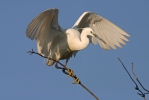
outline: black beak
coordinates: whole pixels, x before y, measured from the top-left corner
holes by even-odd
[[[96,34],[92,34],[101,41],[106,44],[106,42],[97,35]]]

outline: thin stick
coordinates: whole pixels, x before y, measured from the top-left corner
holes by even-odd
[[[99,100],[99,98],[95,95],[85,86],[80,82],[79,84],[87,91],[95,98],[97,99],[95,100]]]
[[[148,92],[148,93],[144,93],[146,94],[149,94],[149,93],[149,90],[145,89],[141,82],[139,80],[134,71],[134,64],[132,62],[132,72],[135,78],[141,87],[147,92]]]
[[[26,52],[31,54],[29,55],[36,54],[44,58],[46,58],[52,60],[56,62],[65,68],[66,69],[62,69],[63,73],[68,75],[68,73],[64,71],[68,69],[64,64],[60,63],[60,62],[48,57],[46,57],[38,53],[33,51],[33,48],[32,51],[30,51]],[[77,84],[79,84],[87,91],[97,100],[99,100],[99,98],[93,93],[84,85],[81,83],[81,81]],[[78,79],[78,76],[77,78],[75,74],[74,76],[70,76],[73,77],[71,78]]]
[[[55,60],[49,57],[46,57],[36,52],[34,52],[33,48],[32,51],[30,51],[26,52],[31,54],[29,55],[36,54],[44,58],[46,58],[50,60],[54,60],[52,61],[56,62],[62,66],[67,69],[67,67],[58,61]]]
[[[124,68],[127,73],[133,82],[134,84],[135,82],[136,87],[134,88],[140,92],[140,93],[137,94],[144,98],[144,100],[146,100],[145,95],[147,93],[143,93],[139,88],[137,84],[131,76],[130,74],[121,60],[118,58],[119,62],[120,61]],[[137,78],[134,72],[134,70],[133,73],[135,76],[135,78]],[[133,67],[133,64],[132,62],[132,66]],[[134,69],[132,68],[132,70]]]
[[[120,59],[120,58],[117,59],[120,61],[123,66],[123,67],[133,82],[135,83],[136,87],[138,87],[137,83],[135,82],[128,71],[123,63]]]

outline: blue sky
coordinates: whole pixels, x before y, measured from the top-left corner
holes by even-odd
[[[75,22],[82,13],[86,11],[93,11],[111,21],[120,27],[132,36],[128,39],[131,40],[121,49],[106,51],[101,49],[99,45],[93,46],[95,45],[91,44],[85,49],[79,52],[75,58],[71,58],[68,64],[68,67],[72,68],[77,76],[78,76],[84,85],[86,86],[96,95],[102,100],[143,100],[139,95],[138,97],[137,92],[134,88],[135,86],[130,79],[117,59],[119,57],[123,62],[131,73],[131,63],[134,62],[135,71],[140,80],[147,89],[149,89],[149,82],[148,78],[149,74],[149,38],[148,40],[149,34],[149,0],[100,0],[96,1],[90,0],[76,0],[72,1],[68,0],[27,0],[22,1],[20,0],[0,0],[0,35],[1,33],[0,40],[1,48],[0,59],[0,100],[61,100],[94,100],[94,98],[80,86],[71,84],[73,78],[69,78],[65,75],[59,70],[55,69],[55,66],[47,67],[44,61],[44,59],[36,55],[29,56],[26,52],[32,49],[36,50],[36,42],[30,40],[26,37],[25,33],[27,26],[33,18],[46,9],[55,7],[59,9],[59,21],[60,25],[64,28],[70,28]],[[145,98],[149,99],[148,94]]]

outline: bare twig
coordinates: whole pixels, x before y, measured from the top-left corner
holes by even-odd
[[[56,62],[65,68],[58,67],[56,64],[56,68],[61,69],[62,69],[63,73],[68,75],[68,72],[65,71],[69,69],[63,64],[61,63],[60,62],[48,57],[46,57],[36,52],[34,52],[33,48],[32,50],[27,52],[28,53],[29,53],[31,54],[29,55],[36,54],[44,58],[46,58],[50,60],[52,60]],[[99,98],[93,93],[84,85],[83,85],[81,81],[79,81],[79,83],[77,84],[79,84],[87,91],[97,100],[99,100]],[[74,75],[70,77],[74,78],[72,79],[80,79],[75,75]]]
[[[95,100],[99,100],[99,98],[93,93],[85,86],[80,82],[79,84],[86,90],[95,98],[97,99]]]
[[[141,82],[139,80],[134,71],[134,64],[132,62],[132,72],[135,78],[141,87],[147,92],[148,92],[148,93],[143,93],[145,94],[149,94],[149,92],[149,90],[145,89]]]
[[[138,85],[137,84],[133,79],[128,71],[123,63],[120,59],[120,58],[117,59],[120,61],[124,68],[127,73],[131,79],[135,84],[138,89]]]
[[[60,62],[53,59],[49,57],[46,57],[36,52],[34,52],[33,48],[32,50],[27,52],[28,53],[30,53],[30,55],[35,54],[36,54],[44,58],[46,58],[50,60],[52,60],[56,62],[62,66],[67,69],[66,66],[61,63]]]
[[[119,57],[118,59],[121,63],[127,73],[128,74],[130,78],[136,86],[135,89],[140,92],[137,94],[144,98],[144,100],[146,100],[145,95],[145,94],[149,94],[149,93],[143,93],[139,88],[137,84],[131,76],[130,74],[123,63],[120,59]],[[138,79],[138,78],[134,72],[133,69],[133,62],[132,64],[132,72],[135,78],[144,90],[148,92],[149,91],[145,89]]]

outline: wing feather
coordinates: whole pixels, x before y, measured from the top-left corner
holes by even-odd
[[[97,40],[99,44],[103,49],[107,49],[110,50],[110,48],[116,49],[116,47],[120,47],[121,49],[122,45],[120,44],[126,44],[125,41],[130,41],[126,38],[130,36],[130,35],[114,24],[108,20],[92,12],[84,12],[79,18],[74,25],[73,28],[82,28],[89,27],[93,29],[95,31],[96,35],[97,35],[106,42],[106,44],[99,40],[92,39],[92,41],[95,45]]]
[[[54,55],[57,50],[57,46],[62,39],[67,35],[63,33],[63,31],[60,26],[58,22],[58,9],[54,8],[53,9],[49,9],[45,11],[40,14],[34,19],[33,20],[28,26],[26,32],[26,36],[31,39],[36,39],[37,44],[37,48],[38,52],[39,53],[46,56],[51,57]]]

